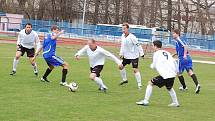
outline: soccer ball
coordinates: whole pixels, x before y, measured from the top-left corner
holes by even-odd
[[[77,83],[73,82],[71,82],[68,86],[70,91],[75,92],[78,88],[78,87]]]

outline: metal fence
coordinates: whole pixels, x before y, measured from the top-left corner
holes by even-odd
[[[121,28],[113,26],[95,25],[84,24],[84,26],[82,29],[82,24],[78,23],[70,23],[65,21],[57,22],[53,21],[35,20],[29,20],[23,19],[21,25],[24,29],[24,25],[28,22],[32,23],[33,25],[33,29],[39,32],[49,32],[51,26],[53,25],[57,25],[62,29],[64,29],[69,37],[73,37],[96,38],[100,38],[104,39],[108,41],[118,41],[120,38],[122,33]],[[195,49],[211,51],[215,50],[215,35],[204,35],[189,33],[185,33],[181,35],[187,42],[190,46],[191,48]],[[141,42],[150,42],[155,39],[157,39],[161,40],[164,44],[169,46],[173,46],[175,43],[172,39],[171,33],[167,34],[163,32],[159,32],[159,34],[155,35],[151,34],[153,33],[151,29],[149,29],[145,28],[145,29],[136,28],[134,29],[130,29],[130,32],[134,34],[138,39]]]

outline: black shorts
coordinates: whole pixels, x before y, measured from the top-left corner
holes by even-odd
[[[132,63],[132,67],[134,68],[138,68],[138,64],[139,58],[133,59],[126,59],[124,57],[122,62],[123,66],[127,66],[125,65]]]
[[[21,56],[22,56],[26,53],[25,52],[27,53],[27,57],[34,57],[35,51],[35,49],[34,48],[30,49],[26,48],[21,45],[18,46],[20,47],[16,50],[22,52]]]
[[[100,73],[103,69],[103,65],[98,65],[93,68],[91,67],[90,69],[91,73],[95,73],[97,77],[100,77]]]
[[[159,75],[160,76],[154,77],[151,81],[152,83],[160,88],[164,86],[166,86],[167,89],[171,89],[173,86],[175,78],[173,78],[163,79],[163,77]]]

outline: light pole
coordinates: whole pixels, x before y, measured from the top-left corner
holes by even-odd
[[[82,36],[84,32],[84,29],[83,31],[84,28],[84,24],[85,18],[86,6],[86,0],[84,0],[84,7],[82,19]]]

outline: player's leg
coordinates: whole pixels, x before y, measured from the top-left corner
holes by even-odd
[[[118,68],[120,69],[120,73],[122,78],[122,80],[119,85],[122,85],[128,83],[126,72],[125,66],[131,62],[127,59],[123,58],[122,65],[124,66],[122,68]]]
[[[100,65],[98,66],[94,66],[96,67],[89,69],[91,70],[91,74],[90,74],[89,78],[97,83],[99,87],[99,90],[101,90],[105,92],[106,92],[107,88],[107,87],[103,82],[103,81],[100,77],[100,72],[102,71],[103,67],[104,66]]]
[[[200,91],[200,85],[195,74],[193,73],[192,64],[192,59],[189,57],[187,57],[187,58],[186,62],[187,60],[185,67],[188,74],[192,79],[195,84],[196,88],[195,92],[197,95]]]
[[[196,93],[197,95],[200,91],[200,87],[201,88],[196,75],[194,74],[192,69],[190,69],[186,72],[188,72],[188,74],[192,79],[196,86],[195,94]]]
[[[154,77],[151,81],[149,81],[145,92],[145,96],[144,99],[138,102],[135,103],[139,105],[143,105],[147,106],[149,104],[149,100],[151,96],[153,87],[155,85],[159,87],[160,88],[165,85],[163,78],[160,76],[156,76],[158,77]]]
[[[12,72],[11,71],[10,75],[14,75],[16,72],[16,68],[19,61],[20,57],[24,55],[25,51],[23,47],[21,45],[17,45],[17,50],[13,61],[13,65]]]
[[[183,91],[187,90],[187,88],[184,78],[182,74],[185,68],[184,64],[184,60],[179,60],[179,67],[178,78],[181,84],[181,87],[179,87],[179,90]]]
[[[38,70],[37,65],[35,60],[33,60],[34,55],[35,53],[35,49],[33,48],[31,49],[26,49],[27,55],[28,58],[29,56],[29,60],[33,68],[34,72],[35,75],[38,76]]]
[[[141,79],[141,75],[139,70],[138,67],[138,63],[139,59],[137,58],[138,59],[133,59],[132,62],[133,71],[137,82],[138,88],[139,89],[141,89],[142,85]]]
[[[47,78],[50,73],[51,73],[54,68],[54,66],[53,66],[49,64],[48,63],[48,67],[42,77],[41,76],[41,81],[51,82],[47,79]]]
[[[172,103],[167,106],[170,106],[179,107],[179,103],[174,89],[173,90],[174,80],[176,78],[168,78],[170,79],[165,79],[166,85],[166,89],[167,89],[172,100]]]
[[[62,65],[63,69],[62,70],[62,79],[60,83],[61,85],[66,86],[67,84],[66,80],[66,76],[68,72],[69,64],[68,63],[64,61]]]

